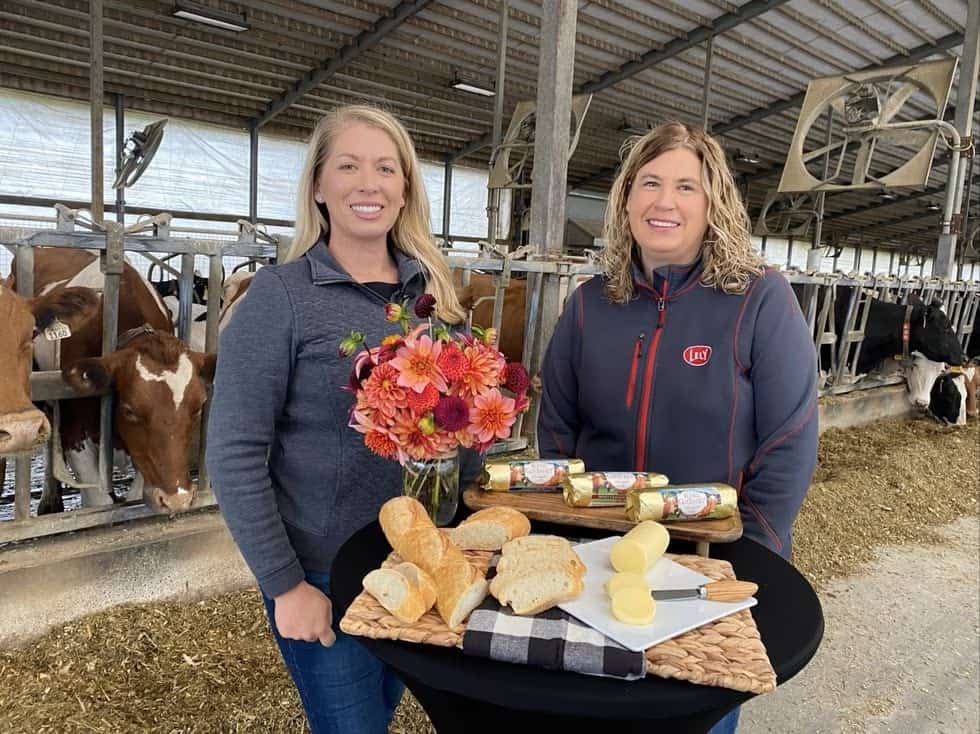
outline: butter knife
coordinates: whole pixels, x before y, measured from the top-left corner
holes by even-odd
[[[668,601],[694,599],[727,602],[737,602],[752,596],[758,589],[758,585],[754,583],[741,581],[722,580],[707,583],[698,587],[685,589],[666,589],[652,590],[652,595],[655,601]]]

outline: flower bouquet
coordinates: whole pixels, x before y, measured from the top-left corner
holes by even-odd
[[[348,388],[357,398],[351,412],[350,426],[364,435],[365,446],[379,456],[398,460],[403,468],[403,493],[419,500],[428,510],[436,525],[447,525],[455,514],[459,492],[459,447],[485,453],[497,439],[507,438],[518,415],[527,409],[529,378],[521,363],[509,363],[497,349],[495,331],[474,326],[471,334],[453,333],[433,317],[435,298],[428,293],[416,298],[413,312],[424,323],[412,325],[407,302],[386,304],[386,321],[400,325],[400,332],[385,337],[378,346],[366,347],[363,335],[354,331],[339,345],[342,356],[356,355]]]

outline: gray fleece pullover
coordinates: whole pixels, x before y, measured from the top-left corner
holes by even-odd
[[[322,239],[303,257],[289,263],[261,268],[222,335],[209,423],[206,465],[225,521],[264,594],[271,598],[287,591],[304,579],[305,570],[328,572],[338,549],[355,531],[374,520],[382,503],[401,492],[401,468],[397,462],[378,457],[364,447],[362,435],[347,425],[354,395],[342,389],[347,383],[354,359],[338,356],[339,342],[354,329],[365,334],[368,345],[375,346],[398,327],[385,321],[383,297],[351,278],[334,260]],[[425,291],[420,262],[391,247],[398,269],[402,295],[414,298]],[[475,475],[480,462],[473,452],[461,452],[463,479]]]

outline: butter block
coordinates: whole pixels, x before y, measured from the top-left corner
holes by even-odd
[[[610,563],[617,572],[631,572],[643,574],[664,554],[669,543],[669,535],[666,529],[658,523],[651,521],[645,521],[640,523],[614,544],[610,551]]]
[[[655,617],[656,605],[649,590],[630,586],[619,589],[611,598],[611,607],[613,615],[616,619],[624,623],[634,625],[646,625],[651,623]]]
[[[633,572],[619,572],[610,578],[605,585],[606,592],[611,598],[619,589],[630,587],[640,588],[650,592],[650,586],[644,575]]]

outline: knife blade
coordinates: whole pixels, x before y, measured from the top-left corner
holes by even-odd
[[[750,582],[723,580],[708,583],[695,588],[681,589],[666,589],[652,590],[651,593],[655,601],[672,601],[694,599],[728,602],[737,602],[752,596],[758,589],[757,584]]]

